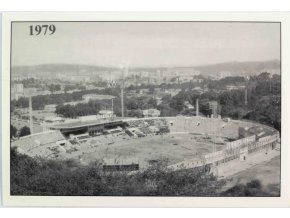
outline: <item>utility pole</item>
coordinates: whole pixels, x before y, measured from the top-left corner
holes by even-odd
[[[199,106],[198,97],[196,100],[196,116],[199,116]]]
[[[247,86],[246,84],[245,93],[245,106],[247,106],[248,102],[247,100],[248,96],[247,90]]]
[[[114,98],[112,98],[112,121],[114,118]]]
[[[272,76],[274,75],[270,74],[269,78],[270,86],[270,94],[272,97]]]
[[[30,133],[33,134],[33,124],[32,109],[32,97],[30,93],[29,98],[29,110],[30,124]]]
[[[125,70],[127,75],[127,68],[128,68],[126,65],[124,70],[124,67],[122,70],[122,75],[121,90],[121,106],[122,118],[124,118],[124,72]]]
[[[249,78],[247,75],[245,78],[246,82],[245,91],[245,105],[247,108],[248,102],[248,82]]]

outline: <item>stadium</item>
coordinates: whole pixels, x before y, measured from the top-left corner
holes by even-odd
[[[146,169],[162,160],[166,160],[168,169],[176,170],[185,168],[189,169],[202,167],[206,171],[224,175],[232,170],[244,170],[236,166],[241,166],[249,160],[264,161],[280,153],[279,142],[280,144],[279,132],[273,128],[260,124],[247,121],[211,118],[196,116],[192,117],[179,116],[173,117],[127,118],[107,118],[91,120],[77,120],[73,122],[56,124],[49,127],[50,130],[22,137],[12,142],[11,146],[17,148],[18,152],[34,157],[38,156],[47,159],[75,159],[86,165],[94,161],[100,161],[105,171],[136,171]]]

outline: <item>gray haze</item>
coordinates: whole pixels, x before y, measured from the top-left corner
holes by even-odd
[[[117,66],[123,63],[127,63],[131,66],[136,67],[179,66],[193,66],[209,64],[232,61],[262,61],[275,59],[280,60],[280,23],[248,23],[184,22],[88,22],[78,23],[52,22],[56,27],[56,31],[54,35],[40,36],[29,36],[29,25],[38,23],[28,23],[13,23],[12,34],[12,66],[27,65],[33,65],[54,63],[71,64],[83,64],[103,66]]]

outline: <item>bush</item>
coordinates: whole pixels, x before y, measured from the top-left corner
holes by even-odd
[[[18,154],[16,150],[12,148],[11,153],[11,195],[34,195],[57,196],[217,196],[219,190],[225,182],[219,181],[211,175],[205,176],[202,170],[190,170],[168,171],[162,161],[160,163],[150,167],[145,171],[132,174],[121,172],[117,173],[111,172],[103,172],[100,162],[91,163],[87,166],[81,165],[75,161],[71,160],[62,161],[60,160],[45,160],[38,158],[32,158],[22,154]]]
[[[235,197],[260,197],[273,196],[273,194],[269,193],[270,192],[264,190],[259,180],[253,180],[245,184],[240,184],[236,185],[225,191],[220,194],[220,196]]]
[[[10,138],[16,137],[17,132],[17,128],[12,125],[10,125]]]
[[[29,127],[25,126],[20,129],[19,137],[21,137],[26,136],[31,134],[30,129]]]

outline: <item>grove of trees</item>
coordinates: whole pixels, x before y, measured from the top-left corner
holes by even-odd
[[[57,106],[56,109],[55,113],[64,117],[69,118],[76,118],[79,116],[96,115],[101,110],[103,105],[104,105],[104,102],[96,101],[91,101],[88,103],[82,103],[75,105],[62,105],[62,104]]]
[[[52,84],[48,85],[48,88],[51,93],[53,93],[57,91],[60,91],[61,89],[61,88],[60,84]]]
[[[34,96],[32,98],[32,106],[33,110],[40,110],[44,109],[45,105],[54,104],[62,104],[66,102],[80,101],[81,100],[83,95],[88,94],[94,93],[97,94],[104,94],[116,96],[121,92],[116,89],[106,88],[108,89],[98,90],[99,89],[91,90],[86,90],[70,93],[55,94]],[[17,100],[12,100],[11,103],[11,107],[13,108],[17,107],[22,108],[28,108],[28,98],[22,97]]]
[[[87,88],[83,85],[77,84],[67,84],[69,85],[65,85],[64,89],[65,93],[72,90],[84,90]]]
[[[219,190],[225,182],[219,181],[211,175],[206,176],[200,171],[166,171],[163,164],[152,167],[145,171],[129,175],[126,173],[113,173],[103,172],[100,164],[95,162],[87,166],[84,166],[72,160],[61,161],[51,160],[34,159],[18,153],[15,149],[11,149],[11,195],[38,195],[77,196],[217,196]]]
[[[21,128],[19,132],[19,137],[21,137],[26,136],[31,134],[30,128],[26,126],[25,126]]]
[[[17,135],[17,128],[14,126],[10,124],[10,139],[16,137]]]
[[[258,180],[253,180],[249,182],[248,182],[245,184],[238,184],[232,187],[227,190],[220,193],[221,196],[230,197],[272,197],[276,196],[277,198],[279,195],[278,193],[274,194],[269,193],[269,191],[264,190],[260,181]]]
[[[188,101],[194,106],[198,97],[200,104],[200,114],[207,116],[211,113],[208,107],[208,102],[213,100],[219,103],[219,110],[222,117],[229,117],[235,119],[248,119],[263,123],[274,127],[279,130],[281,129],[281,79],[280,75],[273,75],[273,77],[268,73],[264,72],[259,75],[250,77],[248,81],[245,81],[244,77],[228,77],[218,80],[212,80],[203,78],[203,82],[199,84],[194,82],[155,85],[149,84],[143,84],[140,86],[130,86],[125,89],[128,91],[148,88],[152,95],[157,88],[163,89],[178,88],[182,90],[175,96],[168,95],[163,97],[161,104],[157,105],[156,101],[151,94],[140,97],[125,98],[125,116],[142,117],[141,110],[152,108],[157,109],[161,111],[161,116],[175,116],[179,114],[188,115],[194,115],[193,111],[188,110],[184,110],[184,102]],[[114,87],[101,90],[86,90],[72,93],[56,94],[41,96],[36,96],[32,98],[32,106],[34,110],[43,109],[46,104],[55,104],[59,105],[57,108],[56,113],[65,117],[69,117],[74,118],[78,116],[97,114],[100,110],[107,109],[111,109],[111,101],[96,101],[73,106],[63,105],[64,102],[78,101],[82,100],[82,95],[91,93],[104,94],[116,96],[114,100],[114,112],[117,116],[121,116],[121,110],[120,87]],[[225,90],[226,85],[247,85],[248,94],[247,105],[245,105],[245,92],[243,89],[239,90]],[[11,110],[17,107],[28,107],[28,98],[21,98],[16,101],[11,101]],[[201,94],[192,89],[195,85],[208,87],[210,91]]]
[[[22,83],[24,88],[41,88],[42,84],[43,83],[39,80],[34,78],[27,78],[29,79],[25,79],[18,81],[18,83]]]
[[[92,100],[87,103],[81,103],[74,105],[65,105],[61,104],[56,107],[55,113],[64,117],[69,118],[77,118],[78,116],[95,115],[101,110],[112,110],[112,104],[111,100]],[[152,108],[156,108],[157,106],[156,100],[151,97],[145,97],[131,98],[125,98],[125,116],[134,117],[142,117],[143,115],[141,110],[149,109]],[[114,99],[114,112],[117,116],[121,116],[121,102],[120,95]]]
[[[210,175],[204,174],[204,170],[190,170],[170,171],[166,170],[166,160],[162,160],[148,168],[147,170],[129,174],[125,172],[103,172],[100,162],[94,162],[88,165],[82,165],[74,160],[46,160],[38,158],[31,158],[25,155],[18,153],[15,149],[11,149],[11,159],[10,163],[11,169],[11,173],[10,177],[11,183],[11,195],[50,196],[202,196],[204,197],[208,196],[212,197],[217,196],[270,196],[268,192],[264,191],[259,181],[253,181],[245,185],[237,185],[227,190],[222,192],[222,187],[226,184],[226,180],[219,180],[211,174]]]
[[[250,77],[248,84],[248,92],[247,105],[245,105],[245,90],[227,90],[229,91],[222,90],[218,91],[222,86],[223,88],[228,81],[240,82],[244,80],[238,76],[236,79],[231,77],[212,82],[216,86],[210,89],[208,92],[201,94],[191,90],[184,90],[174,97],[168,96],[164,97],[162,103],[157,108],[161,110],[161,116],[175,116],[181,113],[186,115],[186,113],[183,106],[185,101],[189,101],[194,105],[198,97],[199,101],[201,114],[208,115],[210,114],[207,103],[212,100],[219,102],[220,108],[220,112],[223,117],[229,117],[235,119],[247,119],[263,123],[271,126],[280,131],[281,127],[281,79],[279,75],[275,75],[271,78],[270,73],[262,73],[259,75]],[[188,115],[190,115],[191,111],[188,111]]]

